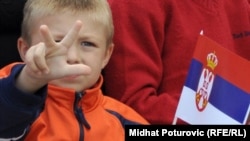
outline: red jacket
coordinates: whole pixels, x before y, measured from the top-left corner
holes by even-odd
[[[3,135],[8,135],[8,129],[13,130],[12,137],[16,137],[22,134],[16,135],[15,132],[24,133],[23,124],[27,125],[32,124],[24,141],[51,141],[49,140],[58,141],[62,140],[75,141],[123,141],[125,138],[125,131],[124,126],[128,124],[148,124],[148,122],[128,106],[118,101],[106,96],[104,96],[100,88],[103,82],[102,75],[97,84],[91,89],[86,90],[82,93],[78,93],[73,90],[58,87],[50,85],[46,86],[33,95],[20,92],[19,90],[15,88],[13,81],[22,68],[24,64],[12,64],[0,70],[0,110],[6,114],[0,114],[0,141],[1,139],[1,133],[6,133]],[[34,104],[31,97],[37,97],[39,96],[44,97],[41,101],[34,99],[35,103]],[[25,120],[30,116],[34,120]],[[32,110],[34,113],[29,115]]]
[[[115,48],[108,66],[104,69],[105,89],[106,93],[115,98],[129,105],[145,117],[150,123],[167,124],[172,124],[180,95],[187,75],[197,38],[202,29],[205,35],[214,40],[223,46],[245,58],[250,60],[250,4],[249,0],[109,0],[113,15],[115,28],[115,34],[114,38]]]

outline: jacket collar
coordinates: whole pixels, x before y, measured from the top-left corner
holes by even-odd
[[[63,88],[52,85],[48,85],[48,97],[47,101],[54,102],[58,104],[56,105],[72,110],[72,107],[74,103],[77,94],[78,93],[71,89]],[[90,89],[88,89],[81,93],[83,94],[82,99],[81,99],[79,104],[81,104],[84,111],[86,111],[90,110],[99,104],[100,104],[103,99],[103,94],[101,90],[101,87],[103,83],[103,76],[101,75],[95,86]]]

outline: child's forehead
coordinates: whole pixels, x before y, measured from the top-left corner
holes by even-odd
[[[76,21],[80,20],[82,23],[83,29],[96,29],[100,30],[102,28],[106,28],[106,25],[102,22],[94,19],[94,18],[84,14],[72,14],[71,12],[68,12],[60,14],[61,13],[59,13],[42,17],[41,17],[36,20],[38,25],[39,26],[43,24],[47,25],[52,28],[57,29],[63,30],[67,30],[72,27],[75,23]]]
[[[106,24],[105,21],[101,20],[102,19],[101,17],[99,18],[95,15],[90,14],[92,13],[84,12],[77,13],[70,11],[62,11],[64,12],[48,13],[49,14],[34,15],[32,19],[33,19],[32,21],[36,23],[38,20],[40,23],[49,21],[58,22],[57,25],[62,24],[66,22],[68,23],[72,22],[73,24],[76,20],[80,20],[84,23],[101,24]]]
[[[53,34],[59,38],[63,37],[67,33],[77,20],[81,20],[83,24],[81,33],[87,33],[105,35],[105,37],[110,37],[110,33],[112,32],[112,25],[109,24],[108,19],[107,17],[99,17],[99,15],[87,12],[83,12],[65,11],[59,11],[61,12],[47,13],[41,13],[37,15],[32,18],[34,23],[31,25],[34,25],[33,33],[35,32],[39,32],[38,30],[40,26],[44,24],[47,25]]]
[[[59,14],[55,15],[52,15],[38,18],[34,23],[33,29],[31,29],[33,34],[34,35],[38,35],[40,34],[35,34],[40,32],[39,30],[41,25],[45,25],[48,26],[49,29],[51,34],[54,38],[61,39],[67,35],[67,34],[72,28],[77,20],[79,20],[82,22],[82,26],[79,32],[79,38],[106,38],[107,36],[107,30],[105,25],[104,27],[104,25],[89,19],[81,15],[79,16],[74,16],[66,14]]]

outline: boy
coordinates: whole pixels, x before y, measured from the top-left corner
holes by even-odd
[[[28,0],[24,8],[24,17],[22,25],[22,34],[18,41],[18,51],[24,63],[14,63],[5,67],[0,70],[0,110],[2,114],[0,116],[0,140],[18,140],[35,141],[56,140],[85,141],[89,140],[93,141],[100,140],[114,141],[125,140],[124,125],[129,124],[149,124],[146,120],[129,107],[115,100],[103,95],[101,89],[103,78],[101,75],[101,71],[108,62],[113,50],[114,46],[112,42],[113,32],[112,16],[106,0]]]

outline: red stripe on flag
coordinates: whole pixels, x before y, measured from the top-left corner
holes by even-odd
[[[247,92],[248,94],[250,91],[250,65],[249,61],[232,52],[218,44],[218,43],[203,35],[200,35],[199,39],[198,40],[194,54],[194,58],[202,62],[204,66],[204,67],[208,68],[207,63],[207,55],[210,53],[215,53],[216,56],[218,60],[218,63],[214,70],[211,69],[214,73],[215,74],[220,76],[228,81],[234,85]],[[211,61],[215,61],[213,57],[212,57],[208,59]]]

